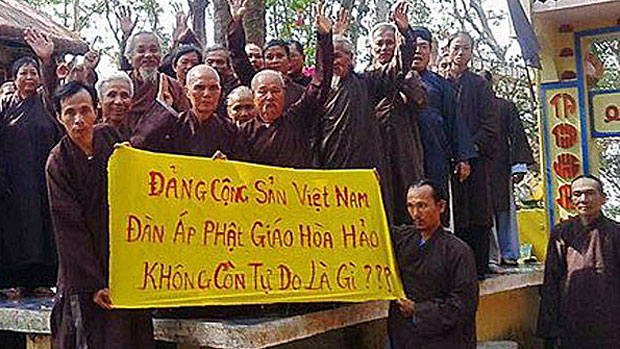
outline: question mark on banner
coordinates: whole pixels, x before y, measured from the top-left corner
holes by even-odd
[[[391,292],[392,290],[390,281],[391,271],[388,266],[384,270],[386,283],[388,288],[388,291]]]
[[[370,265],[366,265],[365,264],[364,269],[367,270],[366,283],[366,287],[369,288],[370,279],[372,271],[372,267]]]
[[[378,265],[376,265],[375,268],[377,271],[377,273],[378,277],[377,277],[379,285],[379,289],[381,289],[382,288],[381,283],[381,275],[383,270],[382,266]]]

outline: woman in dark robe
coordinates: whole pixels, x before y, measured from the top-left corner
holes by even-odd
[[[12,287],[9,297],[18,297],[26,291],[33,291],[36,295],[49,293],[49,287],[54,285],[56,278],[56,253],[54,244],[45,183],[45,162],[51,149],[58,141],[63,133],[60,126],[51,115],[49,104],[48,93],[55,83],[55,71],[51,56],[53,45],[40,34],[29,30],[24,36],[27,41],[43,61],[43,80],[41,75],[39,61],[30,57],[23,57],[15,62],[12,69],[16,90],[9,98],[3,100],[0,106],[0,288]],[[47,84],[40,88],[42,80]]]
[[[131,136],[130,120],[128,116],[132,101],[133,95],[133,83],[127,74],[123,72],[116,73],[105,77],[98,82],[96,86],[101,108],[101,118],[104,123],[108,124],[118,132],[120,139],[128,141]]]

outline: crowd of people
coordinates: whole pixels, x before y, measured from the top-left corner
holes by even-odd
[[[469,70],[474,41],[466,32],[455,33],[441,49],[427,28],[409,26],[406,3],[400,3],[391,11],[389,21],[377,24],[370,33],[373,62],[364,71],[355,71],[356,47],[348,38],[348,12],[342,9],[333,23],[322,3],[315,8],[316,45],[313,69],[306,75],[303,43],[274,39],[262,47],[247,42],[243,28],[244,0],[229,0],[232,20],[226,33],[227,45],[202,48],[190,29],[176,29],[173,50],[164,57],[158,37],[152,32],[132,32],[135,25],[127,11],[119,17],[125,43],[119,71],[100,78],[96,73],[97,55],[89,52],[81,61],[56,61],[53,42],[41,33],[28,29],[23,37],[37,57],[22,57],[13,64],[11,81],[3,83],[0,110],[0,285],[6,297],[53,295],[50,287],[57,285],[52,321],[53,342],[56,348],[150,348],[154,345],[149,311],[112,311],[107,287],[108,253],[107,161],[116,143],[127,141],[134,147],[160,152],[210,157],[217,153],[231,159],[283,167],[328,169],[375,168],[378,172],[393,243],[407,297],[391,304],[389,329],[393,347],[476,348],[475,319],[478,297],[478,281],[488,275],[490,238],[496,236],[502,263],[514,266],[519,256],[511,189],[512,175],[524,172],[533,161],[515,105],[494,95],[491,76],[481,76]],[[455,234],[444,229],[450,224]]]

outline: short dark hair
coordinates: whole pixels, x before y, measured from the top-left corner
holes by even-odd
[[[91,97],[93,104],[94,109],[97,105],[98,101],[97,94],[95,90],[92,86],[76,81],[72,81],[58,87],[55,92],[52,99],[54,109],[59,116],[61,113],[61,102],[75,95],[83,90],[87,91]]]
[[[227,55],[227,62],[228,66],[232,66],[230,51],[228,48],[222,45],[218,44],[215,44],[208,47],[204,50],[204,57],[206,57],[209,53],[217,51],[225,51]]]
[[[593,175],[589,174],[582,174],[573,179],[570,184],[571,184],[571,188],[572,190],[572,186],[577,180],[584,179],[588,179],[592,180],[596,182],[598,186],[599,192],[604,196],[606,195],[603,188],[603,184],[601,180],[597,177]]]
[[[224,51],[229,52],[229,49],[226,47],[220,44],[215,44],[210,46],[209,45],[206,49],[205,47],[204,53],[205,55],[211,52],[218,51]]]
[[[435,201],[438,202],[442,200],[446,200],[445,193],[441,190],[441,186],[435,181],[430,179],[423,179],[411,185],[410,185],[407,191],[423,187],[424,186],[429,186],[432,190],[432,196]]]
[[[459,37],[465,37],[469,40],[471,45],[473,45],[474,42],[472,36],[468,33],[464,31],[460,31],[449,37],[447,45],[448,45],[448,48],[454,40]]]
[[[426,41],[428,41],[432,46],[433,38],[432,34],[428,28],[420,26],[417,26],[412,28],[414,36],[417,37],[421,38]]]
[[[270,40],[267,44],[266,43],[263,49],[263,55],[265,55],[266,51],[271,48],[276,47],[282,47],[285,51],[288,58],[290,55],[290,50],[287,44],[287,42],[281,39],[272,39],[274,40]]]
[[[203,56],[201,50],[196,47],[192,45],[183,45],[181,46],[175,50],[172,61],[172,65],[175,66],[180,58],[185,55],[192,52],[196,53],[200,62],[204,61],[203,60]]]
[[[38,60],[30,56],[25,56],[18,59],[12,64],[11,68],[10,73],[13,79],[15,79],[20,68],[27,65],[31,65],[35,67],[37,71],[40,71],[40,66]]]
[[[298,41],[294,39],[291,39],[287,41],[287,43],[289,47],[289,54],[290,52],[290,48],[291,46],[295,46],[298,52],[300,52],[301,55],[304,55],[304,46]]]

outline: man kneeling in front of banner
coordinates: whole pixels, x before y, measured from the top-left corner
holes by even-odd
[[[392,239],[401,277],[407,298],[392,302],[389,313],[388,328],[392,348],[441,348],[452,349],[476,347],[475,319],[478,302],[478,286],[474,256],[469,246],[451,233],[445,230],[441,223],[441,215],[447,206],[439,186],[431,181],[425,180],[411,186],[407,194],[407,208],[414,225],[401,226],[392,230]]]
[[[149,311],[113,310],[108,293],[108,271],[109,249],[107,190],[107,163],[116,143],[120,140],[116,130],[106,124],[95,126],[97,98],[95,91],[90,87],[78,82],[71,82],[59,88],[54,97],[54,106],[59,120],[66,129],[66,134],[51,151],[47,163],[46,170],[49,200],[59,259],[58,288],[57,298],[52,311],[51,323],[53,348],[63,349],[82,348],[138,348],[145,349],[154,348],[152,321]]]

